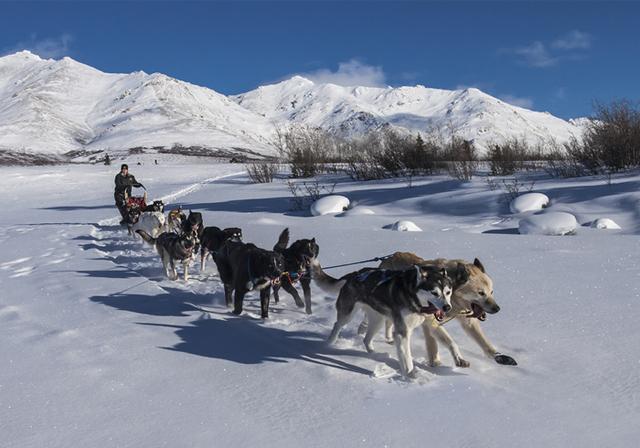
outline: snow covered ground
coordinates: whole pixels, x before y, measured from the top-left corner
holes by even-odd
[[[378,336],[378,354],[367,354],[356,332],[357,321],[346,328],[337,347],[328,347],[324,341],[334,320],[333,300],[314,289],[312,316],[299,311],[285,292],[266,323],[257,318],[258,298],[249,296],[246,314],[238,318],[227,313],[213,263],[187,283],[167,281],[155,253],[118,226],[111,188],[117,168],[90,165],[0,168],[3,213],[0,217],[0,442],[3,447],[307,446],[634,447],[640,434],[640,327],[637,323],[640,288],[640,174],[616,176],[610,185],[595,177],[570,180],[526,179],[552,200],[546,211],[572,212],[580,225],[575,236],[517,235],[519,215],[512,215],[501,190],[492,191],[482,178],[466,185],[442,176],[415,181],[410,189],[403,181],[353,182],[338,178],[335,192],[376,213],[316,216],[291,210],[285,180],[263,185],[249,184],[240,165],[207,163],[206,159],[175,159],[165,156],[156,167],[141,156],[143,165],[130,168],[153,196],[203,212],[206,225],[243,227],[245,240],[271,248],[283,227],[290,227],[293,239],[315,236],[320,246],[320,261],[327,266],[409,249],[425,257],[480,258],[492,277],[501,311],[482,324],[500,351],[515,357],[518,367],[501,366],[484,356],[454,322],[447,326],[472,367],[456,368],[443,348],[441,368],[426,367],[423,337],[416,333],[412,347],[421,373],[413,383],[399,379],[395,351]],[[395,232],[383,228],[401,219],[414,221],[424,232]],[[590,229],[590,221],[604,217],[613,219],[623,230]],[[210,306],[215,312],[201,313],[184,302]]]

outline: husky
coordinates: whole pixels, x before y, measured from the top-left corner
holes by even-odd
[[[225,292],[225,299],[227,307],[231,307],[233,293],[233,313],[237,315],[242,314],[244,297],[248,291],[256,290],[260,291],[261,311],[261,318],[268,318],[271,285],[278,283],[284,270],[284,258],[281,254],[256,247],[255,244],[226,240],[214,258]]]
[[[182,223],[186,220],[186,216],[182,210],[180,206],[176,209],[171,210],[168,214],[167,221],[167,229],[169,232],[180,233],[182,232]]]
[[[280,235],[278,241],[274,247],[274,251],[282,254],[285,261],[285,270],[289,274],[282,277],[280,285],[273,285],[274,300],[277,304],[279,301],[279,289],[281,287],[293,297],[296,304],[299,308],[305,307],[305,311],[308,315],[312,314],[311,305],[311,291],[310,287],[311,279],[311,274],[309,268],[311,261],[317,258],[319,251],[319,247],[314,238],[310,239],[301,239],[296,241],[288,247],[289,237],[289,230],[287,227]],[[293,283],[299,280],[304,294],[304,304]]]
[[[214,259],[217,253],[220,249],[225,241],[230,240],[228,241],[242,242],[242,230],[236,227],[221,229],[214,226],[203,228],[200,244],[200,254],[201,262],[200,267],[201,273],[205,268],[206,257],[211,254]]]
[[[374,352],[372,338],[381,327],[385,319],[391,319],[394,325],[394,334],[401,375],[406,378],[414,378],[417,372],[414,368],[411,351],[411,336],[414,328],[420,325],[430,315],[434,314],[441,319],[451,308],[452,283],[444,268],[414,266],[404,271],[396,271],[373,268],[366,268],[346,275],[338,279],[332,277],[325,273],[316,259],[311,262],[312,277],[321,289],[331,294],[338,293],[336,304],[337,318],[328,340],[332,345],[336,342],[341,330],[350,320],[358,306],[364,308],[369,320],[369,327],[364,339],[365,348],[369,352]]]
[[[157,200],[148,206],[140,213],[138,215],[136,222],[131,225],[128,232],[135,237],[137,230],[143,230],[155,238],[156,237],[165,230],[165,226],[164,205],[161,200]]]
[[[182,220],[181,225],[181,231],[184,233],[195,233],[199,241],[201,239],[203,230],[204,230],[202,215],[200,212],[194,212],[190,210],[187,218]]]
[[[493,283],[491,278],[486,272],[484,265],[476,258],[472,263],[464,260],[449,260],[445,259],[425,260],[412,253],[404,252],[396,252],[392,257],[385,260],[379,265],[382,269],[402,270],[414,266],[427,266],[444,267],[450,274],[454,271],[459,272],[461,265],[467,273],[466,279],[459,274],[452,276],[455,278],[452,297],[452,308],[443,322],[438,322],[431,317],[427,318],[423,324],[423,332],[425,337],[429,363],[432,367],[442,365],[438,353],[438,340],[446,345],[451,353],[457,367],[469,367],[470,363],[462,357],[459,347],[442,325],[455,318],[466,332],[481,348],[486,355],[502,365],[517,365],[515,359],[510,356],[498,352],[494,345],[487,339],[480,326],[480,321],[486,320],[487,314],[496,314],[500,309],[493,295]],[[390,343],[392,338],[391,323],[387,321],[386,338]],[[358,332],[364,332],[367,325],[364,321]]]
[[[172,232],[167,232],[161,233],[156,239],[143,230],[137,230],[137,233],[148,243],[155,247],[162,261],[165,272],[168,278],[172,280],[178,280],[178,275],[175,266],[175,260],[179,261],[183,264],[185,282],[189,280],[188,271],[189,265],[193,257],[196,237],[191,233],[179,235]]]

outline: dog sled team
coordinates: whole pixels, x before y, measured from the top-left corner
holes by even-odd
[[[289,245],[289,229],[282,231],[272,250],[244,242],[241,228],[204,227],[201,213],[191,211],[186,216],[181,209],[171,210],[165,219],[163,203],[158,200],[146,206],[146,195],[131,207],[127,201],[131,186],[142,186],[133,177],[124,171],[124,165],[120,175],[125,176],[125,202],[116,202],[131,235],[138,235],[157,250],[168,278],[178,280],[176,262],[182,263],[185,282],[189,277],[189,266],[200,252],[200,270],[204,271],[208,256],[213,258],[223,285],[226,305],[237,315],[242,313],[244,298],[249,291],[259,292],[262,318],[268,318],[271,295],[278,304],[281,288],[291,295],[297,307],[304,308],[307,314],[312,314],[311,281],[336,299],[337,318],[328,339],[332,345],[336,342],[343,327],[349,323],[359,309],[365,312],[357,333],[364,336],[364,347],[369,352],[374,352],[373,337],[384,328],[386,342],[395,344],[401,373],[406,379],[416,376],[411,349],[411,339],[414,329],[421,327],[425,339],[428,363],[433,367],[441,364],[438,347],[441,342],[450,352],[457,367],[467,367],[471,364],[464,359],[459,347],[444,327],[450,320],[457,320],[469,337],[476,342],[487,356],[504,365],[517,365],[511,356],[500,353],[483,332],[480,323],[500,310],[493,295],[493,281],[478,258],[473,261],[440,259],[425,260],[412,253],[397,252],[384,258],[378,268],[365,268],[334,278],[325,272],[318,260],[319,246],[314,238],[298,240]],[[303,297],[297,292],[296,283],[302,286]]]

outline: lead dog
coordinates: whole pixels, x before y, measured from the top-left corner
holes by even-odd
[[[254,244],[228,240],[224,242],[221,248],[214,259],[225,291],[225,299],[227,306],[231,307],[231,299],[233,293],[233,313],[237,315],[242,314],[244,296],[251,290],[260,290],[261,312],[261,318],[268,318],[268,313],[271,290],[271,285],[278,282],[284,270],[284,260],[281,254],[256,247]]]
[[[137,230],[137,233],[148,243],[154,246],[160,257],[167,277],[173,280],[177,280],[178,276],[175,265],[175,260],[179,261],[183,264],[185,282],[188,281],[188,268],[193,257],[196,238],[192,233],[179,235],[171,232],[167,232],[161,233],[156,239],[143,230]]]
[[[413,329],[421,324],[428,315],[435,314],[442,316],[443,312],[451,309],[452,284],[445,270],[433,267],[414,266],[405,271],[395,271],[367,268],[346,275],[337,280],[325,273],[317,260],[312,260],[311,267],[313,279],[323,290],[331,294],[339,293],[336,302],[337,318],[328,340],[331,344],[336,342],[341,330],[350,320],[358,307],[363,307],[369,319],[369,326],[364,342],[366,350],[373,353],[372,337],[381,327],[385,318],[392,320],[394,325],[394,336],[401,373],[405,378],[416,376],[410,348]]]
[[[305,307],[306,314],[312,314],[311,305],[311,291],[310,287],[311,279],[311,274],[309,268],[311,261],[317,257],[319,253],[319,247],[314,238],[310,239],[301,239],[296,241],[288,248],[289,236],[289,231],[287,227],[280,235],[278,240],[273,250],[282,254],[285,261],[285,270],[290,274],[282,277],[280,285],[273,285],[274,300],[277,304],[279,301],[279,289],[281,287],[293,297],[296,304],[300,308]],[[304,304],[301,298],[293,283],[299,279],[304,295]]]
[[[476,258],[473,263],[462,260],[449,260],[445,259],[425,260],[412,253],[406,252],[397,252],[390,258],[385,260],[381,263],[380,268],[402,270],[417,265],[443,267],[449,272],[456,270],[462,265],[468,273],[468,280],[454,285],[452,297],[452,310],[448,312],[445,321],[441,323],[430,317],[423,324],[423,331],[430,365],[436,366],[441,364],[438,352],[438,340],[446,345],[452,355],[456,366],[467,367],[471,364],[463,358],[458,346],[445,329],[443,325],[450,320],[457,319],[466,333],[478,344],[486,355],[500,364],[507,365],[517,365],[516,361],[510,356],[501,354],[487,338],[480,327],[480,321],[486,320],[486,313],[492,314],[497,313],[500,309],[493,296],[493,283],[491,277],[487,274],[484,265]],[[387,324],[387,339],[391,338],[390,324]]]

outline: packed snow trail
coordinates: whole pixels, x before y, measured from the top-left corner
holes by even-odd
[[[512,235],[513,220],[500,221],[496,194],[480,182],[465,186],[436,177],[419,182],[412,190],[393,182],[341,183],[336,191],[375,211],[376,215],[311,217],[289,209],[287,185],[281,180],[265,185],[251,185],[244,176],[218,177],[234,173],[238,167],[175,161],[156,167],[145,164],[132,170],[154,195],[165,196],[201,184],[179,199],[185,208],[202,211],[206,225],[242,227],[246,241],[271,248],[283,227],[290,227],[292,239],[315,236],[320,246],[320,261],[327,266],[408,250],[430,257],[480,258],[493,278],[501,311],[482,325],[501,352],[514,356],[520,366],[507,368],[492,361],[452,322],[447,327],[472,367],[456,368],[447,352],[441,347],[443,367],[427,368],[422,336],[416,333],[412,349],[421,373],[415,383],[400,380],[394,347],[384,344],[382,333],[375,340],[378,353],[368,354],[356,333],[357,321],[347,327],[335,348],[324,344],[335,316],[334,301],[313,288],[313,316],[304,315],[285,292],[266,322],[259,319],[257,296],[249,295],[245,314],[236,318],[223,306],[223,296],[213,263],[187,283],[166,279],[155,251],[108,221],[116,214],[112,199],[113,167],[81,166],[1,169],[0,186],[6,193],[0,223],[0,360],[0,427],[3,447],[130,446],[358,446],[545,446],[628,447],[637,441],[640,412],[640,379],[636,373],[640,356],[638,319],[640,237],[580,226],[575,237]],[[635,223],[629,209],[606,208],[606,204],[625,204],[638,197],[631,186],[639,181],[632,176],[609,190],[587,180],[541,184],[553,202],[550,208],[571,207],[580,212],[580,225],[599,215],[612,217],[628,233]],[[417,222],[424,232],[391,232],[382,226],[404,218]],[[354,269],[346,266],[331,272],[339,275]],[[498,222],[477,227],[474,222]],[[189,303],[209,310],[204,314]]]

